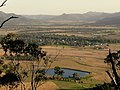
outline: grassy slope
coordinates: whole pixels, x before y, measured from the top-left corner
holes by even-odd
[[[87,79],[83,79],[79,80],[83,83],[68,82],[66,81],[58,81],[54,80],[53,82],[60,88],[58,89],[69,89],[67,90],[75,89],[73,90],[84,89],[91,88],[95,86],[95,84],[99,84],[102,83],[102,82],[88,78]]]

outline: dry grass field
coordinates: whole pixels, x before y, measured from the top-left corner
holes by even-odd
[[[64,50],[62,46],[57,47],[51,46],[47,46],[41,47],[45,50],[50,54],[53,56],[57,55],[58,51],[60,51],[60,53],[56,60],[52,65],[51,67],[60,66],[60,67],[69,68],[80,70],[91,72],[92,78],[105,82],[109,82],[110,80],[110,79],[105,72],[106,70],[110,69],[108,65],[104,63],[104,59],[108,53],[108,51],[110,48],[112,52],[113,50],[113,52],[119,50],[120,44],[112,44],[108,46],[107,49],[103,49],[97,50],[99,49],[95,49],[92,47],[76,47],[78,48],[70,47],[64,47]],[[103,47],[105,46],[100,46]]]
[[[36,89],[39,90],[57,90],[58,88],[58,86],[54,83],[50,81],[46,82]],[[26,82],[26,90],[31,90],[30,87],[30,83],[28,82]],[[8,87],[1,87],[0,90],[9,90]],[[20,84],[15,90],[21,90]]]
[[[52,68],[56,67],[54,66],[59,66],[61,67],[74,69],[86,71],[91,72],[92,79],[93,79],[104,82],[110,82],[110,79],[105,72],[106,70],[110,69],[108,65],[104,63],[104,59],[108,53],[108,50],[111,49],[111,51],[115,51],[119,50],[120,46],[120,44],[113,44],[109,45],[106,49],[99,49],[99,50],[94,48],[93,46],[81,47],[77,47],[61,46],[42,46],[43,50],[47,51],[49,56],[50,54],[53,60],[55,56],[58,55],[58,56],[53,63],[51,67]],[[48,82],[46,83],[41,86],[42,90],[48,90],[43,88],[47,87],[45,86],[49,86],[49,89],[50,90],[54,90],[58,88],[53,82]],[[20,61],[22,65],[22,67],[27,68],[27,65],[31,63],[28,61]],[[2,56],[4,52],[3,52],[1,48],[0,52],[0,56]],[[1,90],[5,90],[5,86],[4,89],[1,88],[0,90]],[[9,61],[5,60],[6,63]],[[105,47],[104,45],[100,47]],[[54,88],[50,89],[52,87]]]

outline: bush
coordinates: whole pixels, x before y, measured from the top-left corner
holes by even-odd
[[[113,85],[109,83],[106,83],[102,84],[98,84],[93,88],[91,89],[94,90],[114,90],[113,86],[111,86]]]

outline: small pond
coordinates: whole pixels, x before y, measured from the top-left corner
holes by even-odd
[[[89,72],[78,70],[65,68],[60,69],[64,71],[63,77],[72,77],[74,73],[78,73],[80,76],[81,77],[85,76],[91,73]],[[47,74],[53,76],[54,74],[54,69],[49,69],[47,72]]]

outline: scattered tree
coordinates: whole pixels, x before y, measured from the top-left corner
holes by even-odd
[[[80,74],[78,73],[73,73],[73,78],[76,80],[80,80]]]
[[[54,74],[58,76],[63,76],[64,72],[59,66],[56,66],[54,69]]]

